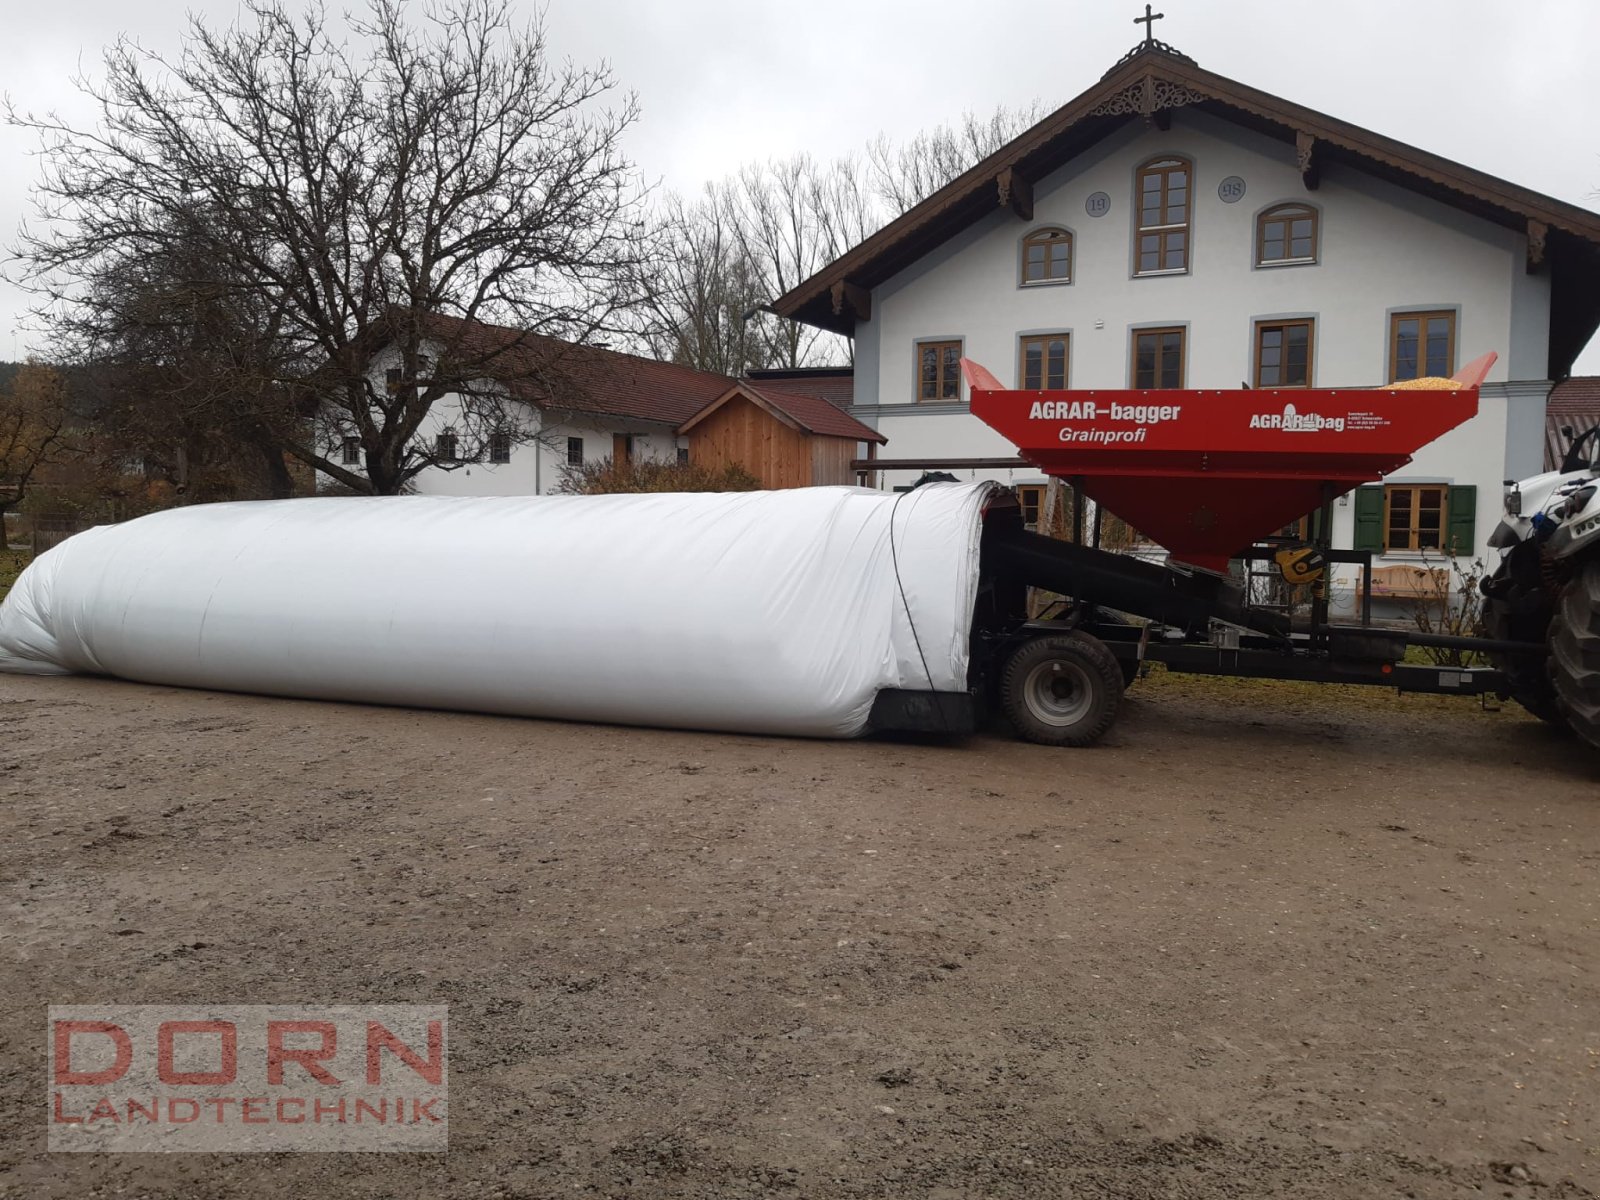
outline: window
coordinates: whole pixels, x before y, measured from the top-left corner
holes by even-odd
[[[447,428],[436,435],[435,444],[435,457],[441,461],[456,461],[459,453],[458,438],[455,430]]]
[[[1315,263],[1318,255],[1318,211],[1304,204],[1283,204],[1264,210],[1257,219],[1256,265],[1282,265]]]
[[[507,431],[498,430],[491,433],[488,442],[488,457],[490,463],[509,463],[511,458],[512,442],[511,434]]]
[[[917,399],[923,402],[954,401],[960,398],[960,380],[959,363],[963,344],[959,341],[931,341],[919,343],[917,347],[918,378]]]
[[[678,465],[687,465],[690,460],[690,450],[686,447],[678,447],[676,453],[676,457]]]
[[[1447,489],[1443,486],[1390,486],[1385,488],[1385,550],[1439,550],[1443,548]]]
[[[397,394],[405,382],[404,367],[400,366],[386,369],[385,374],[386,391],[391,395]],[[430,356],[420,354],[416,356],[419,377],[427,375],[432,368],[432,360]]]
[[[347,437],[342,440],[341,459],[343,465],[358,465],[362,462],[361,453],[361,443],[359,438],[353,437]]]
[[[1183,272],[1188,270],[1191,165],[1186,159],[1164,158],[1149,162],[1138,171],[1136,258],[1135,275]]]
[[[1064,333],[1023,337],[1020,341],[1019,387],[1023,389],[1063,389],[1067,387],[1068,369],[1068,335]]]
[[[1183,387],[1185,350],[1185,331],[1181,328],[1135,330],[1133,338],[1132,386],[1137,389],[1178,388]]]
[[[1436,483],[1402,484],[1360,486],[1355,493],[1355,514],[1354,549],[1375,552],[1406,552],[1472,555],[1476,549],[1476,486]]]
[[[1019,502],[1024,527],[1030,530],[1037,530],[1042,510],[1046,488],[1045,485],[1019,485],[1014,489]]]
[[[1313,322],[1309,320],[1276,322],[1258,322],[1256,326],[1255,367],[1255,388],[1301,388],[1310,386],[1313,338]]]
[[[1455,314],[1449,311],[1396,313],[1391,317],[1390,351],[1390,379],[1395,382],[1423,377],[1448,377],[1454,372]]]
[[[570,466],[582,466],[584,462],[584,440],[580,437],[567,437],[566,463]]]
[[[1032,232],[1023,240],[1022,259],[1022,281],[1023,285],[1067,283],[1071,282],[1072,235],[1068,231],[1058,228],[1047,228]]]

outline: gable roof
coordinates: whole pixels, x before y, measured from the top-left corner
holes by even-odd
[[[1341,162],[1530,236],[1529,266],[1552,271],[1551,378],[1563,377],[1600,322],[1600,215],[1249,87],[1200,67],[1160,44],[1136,49],[1082,93],[772,303],[777,314],[847,335],[853,332],[862,295],[998,207],[1011,207],[1031,219],[1031,184],[1125,125],[1144,118],[1165,128],[1171,110],[1191,106],[1293,146],[1307,184],[1314,187],[1321,164]]]
[[[483,357],[485,375],[505,383],[513,397],[542,408],[676,426],[702,408],[736,382],[729,377],[597,346],[585,345],[502,326],[431,314],[425,321],[429,332],[451,341],[475,357]]]
[[[831,402],[821,397],[756,385],[748,379],[737,382],[681,425],[677,432],[686,433],[727,404],[737,399],[745,399],[786,425],[811,435],[885,444],[888,440],[882,434],[859,421]]]
[[[485,376],[503,383],[513,397],[543,409],[667,425],[685,430],[734,396],[743,395],[785,423],[812,435],[885,443],[887,439],[825,398],[799,390],[813,380],[838,394],[842,377],[846,404],[851,385],[851,368],[804,368],[773,373],[782,377],[756,383],[597,346],[583,345],[507,327],[434,314],[425,318],[426,332],[452,344],[459,353],[481,363]]]

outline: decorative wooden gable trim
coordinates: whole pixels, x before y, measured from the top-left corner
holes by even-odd
[[[1306,191],[1316,191],[1320,184],[1320,164],[1316,137],[1304,131],[1296,131],[1296,161]]]
[[[1170,125],[1170,110],[1198,103],[1209,97],[1194,88],[1146,73],[1139,80],[1115,93],[1089,109],[1087,116],[1094,117],[1139,116],[1163,129]]]
[[[1545,222],[1529,219],[1527,226],[1527,245],[1526,268],[1528,274],[1537,274],[1546,264],[1546,246],[1549,229]]]
[[[1000,171],[996,178],[999,207],[1008,207],[1020,218],[1025,221],[1032,221],[1034,213],[1034,202],[1031,182],[1013,167],[1007,166]]]
[[[845,280],[835,282],[830,291],[833,314],[840,317],[848,308],[856,320],[871,320],[871,297],[869,291]]]

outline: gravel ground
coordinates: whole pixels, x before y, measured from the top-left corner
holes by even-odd
[[[1053,751],[987,736],[962,745],[819,743],[623,729],[186,692],[98,680],[0,678],[0,786],[4,791],[0,1196],[49,1197],[1047,1197],[1595,1196],[1600,1188],[1599,770],[1594,757],[1516,714],[1357,692],[1152,678],[1137,685],[1109,743],[1092,751]],[[108,1002],[448,1002],[451,1016],[451,1149],[444,1155],[52,1155],[45,1153],[44,1005]]]

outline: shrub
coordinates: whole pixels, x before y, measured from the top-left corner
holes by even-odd
[[[699,464],[651,460],[615,462],[610,457],[594,462],[563,467],[563,479],[551,490],[556,493],[578,495],[643,493],[752,491],[761,489],[761,482],[740,464],[711,467]]]

